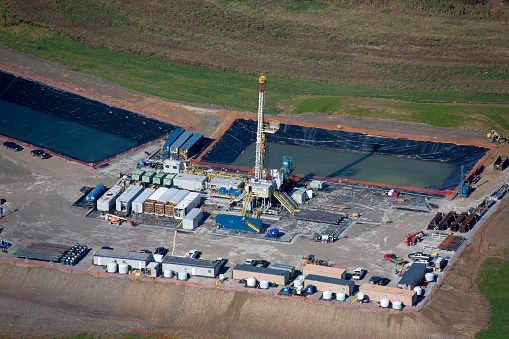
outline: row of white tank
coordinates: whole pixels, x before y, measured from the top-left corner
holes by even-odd
[[[107,263],[107,272],[110,273],[128,274],[129,272],[129,265],[125,263],[116,264],[118,263],[114,261],[112,262]],[[172,278],[174,275],[176,273],[178,281],[179,280],[187,280],[189,276],[187,272],[178,272],[174,272],[171,270],[164,270],[163,273],[163,277],[166,278]]]

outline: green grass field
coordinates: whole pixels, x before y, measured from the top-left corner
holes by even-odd
[[[492,306],[493,315],[490,320],[490,328],[477,334],[477,338],[509,338],[509,279],[509,253],[506,251],[504,256],[500,258],[489,258],[483,263],[482,268],[477,278],[477,283],[481,292],[486,295]]]
[[[41,58],[59,63],[70,69],[94,75],[119,85],[152,95],[178,101],[214,104],[255,112],[257,108],[257,74],[224,71],[199,67],[114,51],[65,38],[44,29],[25,25],[0,28],[0,41],[7,46]],[[269,75],[266,100],[266,110],[267,114],[282,113],[292,113],[297,114],[308,112],[331,114],[340,114],[354,117],[384,119],[424,123],[436,126],[478,128],[487,130],[496,129],[503,133],[509,133],[509,95],[416,90],[369,88],[300,80]],[[490,102],[494,104],[481,104],[475,102]]]

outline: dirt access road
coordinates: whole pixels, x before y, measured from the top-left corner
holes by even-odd
[[[64,335],[83,332],[94,333],[123,333],[134,327],[152,330],[175,331],[213,336],[266,338],[271,337],[307,338],[312,337],[381,337],[408,338],[410,328],[414,337],[471,337],[479,330],[487,327],[490,314],[490,305],[475,285],[475,277],[483,260],[508,246],[509,238],[506,225],[509,213],[509,199],[505,198],[498,209],[476,234],[473,244],[469,246],[435,295],[430,306],[418,313],[389,314],[356,310],[255,295],[232,291],[208,291],[201,288],[112,278],[102,278],[39,268],[0,264],[1,303],[0,314],[4,326],[0,331],[1,336]],[[96,94],[130,104],[189,123],[192,129],[213,136],[237,113],[212,107],[187,105],[145,96],[89,76],[68,71],[58,66],[2,47],[0,51],[0,63],[33,74]],[[340,124],[355,127],[360,124],[365,128],[420,135],[437,136],[467,140],[473,138],[481,141],[485,132],[457,129],[445,129],[416,124],[389,123],[381,121],[364,121],[335,116],[331,118],[312,115],[302,115],[297,118],[321,123]],[[53,177],[66,175],[73,180],[72,187],[77,187],[98,175],[92,169],[58,160],[51,162],[22,161],[14,159],[0,165],[0,175],[10,166],[19,173],[21,186],[23,176],[38,175],[42,166]],[[72,197],[64,195],[64,199],[44,202],[50,207],[66,204]],[[16,226],[16,217],[12,215],[0,222],[0,227]],[[70,214],[67,209],[61,208],[59,214]],[[38,222],[34,215],[33,223]]]

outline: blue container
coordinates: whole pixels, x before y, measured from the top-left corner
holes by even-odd
[[[273,238],[278,238],[279,234],[279,230],[276,228],[272,229],[270,231],[270,237]]]
[[[282,292],[284,293],[282,294],[291,294],[291,291],[289,287],[285,287]]]
[[[94,203],[107,189],[104,185],[100,183],[85,197],[86,202],[90,203]]]
[[[167,139],[163,147],[163,153],[167,155],[170,151],[170,147],[180,136],[184,131],[184,129],[180,128],[176,128],[167,138]]]
[[[200,148],[202,144],[203,138],[203,134],[198,133],[194,133],[180,148],[179,154],[185,159],[188,159],[195,155],[196,153]]]
[[[306,294],[308,295],[312,295],[314,292],[314,285],[307,285],[306,288]]]

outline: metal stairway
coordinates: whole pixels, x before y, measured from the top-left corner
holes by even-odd
[[[279,190],[273,190],[273,193],[277,200],[293,215],[295,214],[297,209],[298,209],[298,205],[293,198],[290,197],[286,192]]]

